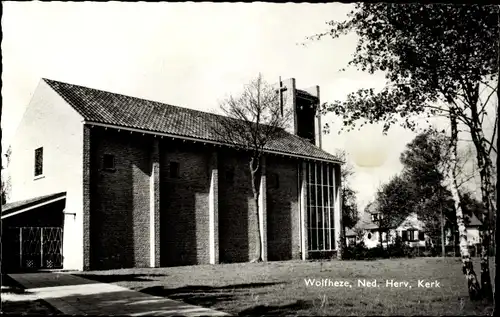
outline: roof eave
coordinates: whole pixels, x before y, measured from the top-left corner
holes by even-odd
[[[56,194],[49,198],[39,201],[35,201],[35,202],[19,206],[20,207],[13,208],[13,211],[9,210],[1,215],[2,220],[25,212],[31,210],[36,209],[49,204],[66,199],[66,194],[65,192],[63,193]]]
[[[106,128],[111,128],[119,130],[123,130],[145,134],[157,135],[162,137],[172,138],[191,141],[195,142],[206,143],[222,146],[233,147],[229,144],[212,140],[199,138],[180,135],[169,133],[155,131],[144,129],[123,126],[112,124],[93,121],[88,120],[84,120],[84,125],[94,126],[98,126]],[[321,161],[329,163],[338,164],[343,164],[344,162],[336,160],[327,159],[307,156],[299,154],[294,153],[282,152],[268,149],[264,149],[264,152],[274,154],[298,158],[315,161]]]

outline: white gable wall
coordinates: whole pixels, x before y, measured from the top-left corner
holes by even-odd
[[[49,87],[45,81],[41,80],[37,87],[31,100],[28,105],[12,141],[12,154],[9,169],[12,187],[12,192],[9,201],[17,201],[60,192],[66,192],[66,213],[75,213],[75,216],[66,214],[64,224],[63,252],[65,269],[82,269],[83,263],[83,235],[82,231],[83,191],[83,118],[54,91]],[[34,178],[35,150],[43,146],[43,177]]]

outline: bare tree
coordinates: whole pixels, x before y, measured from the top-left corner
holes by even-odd
[[[355,175],[354,166],[348,162],[348,155],[346,151],[342,149],[337,149],[334,153],[338,160],[346,163],[341,165],[342,193],[342,219],[343,229],[342,231],[345,235],[345,228],[353,228],[359,220],[359,212],[356,199],[356,191],[353,190],[351,186],[350,181]],[[344,242],[345,237],[341,237]]]
[[[250,262],[259,262],[263,260],[263,235],[261,223],[259,200],[261,182],[263,153],[267,145],[284,133],[284,129],[287,127],[292,115],[292,109],[285,108],[281,92],[264,81],[261,74],[244,87],[243,92],[238,97],[230,96],[219,105],[225,116],[219,116],[212,132],[223,142],[245,151],[248,153],[249,167],[254,203],[255,207],[253,211],[257,220],[257,239],[256,243],[257,249],[255,256]]]
[[[11,148],[10,146],[4,155],[3,155],[5,160],[2,160],[2,164],[1,171],[2,169],[1,181],[1,205],[5,204],[10,197],[11,187],[11,182],[8,173],[6,173],[6,169],[8,168],[10,162],[11,154]]]

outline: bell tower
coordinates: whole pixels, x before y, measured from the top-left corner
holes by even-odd
[[[280,106],[283,108],[282,113],[288,110],[292,110],[292,115],[286,131],[290,133],[306,139],[320,148],[322,147],[321,120],[318,114],[320,102],[320,90],[319,85],[304,89],[297,89],[295,78],[284,80],[279,79],[278,90],[280,94]]]

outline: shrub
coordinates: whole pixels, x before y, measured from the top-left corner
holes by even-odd
[[[383,258],[398,258],[403,257],[410,258],[415,257],[416,251],[415,249],[408,246],[407,244],[403,243],[400,237],[397,237],[394,244],[389,245],[386,249],[379,246],[374,248],[368,249],[363,242],[361,242],[353,246],[345,247],[344,252],[344,259],[349,260],[365,260]]]
[[[365,259],[367,253],[369,249],[367,249],[363,241],[355,245],[352,245],[344,248],[344,251],[343,258],[347,260],[358,260]]]

